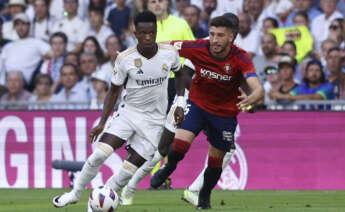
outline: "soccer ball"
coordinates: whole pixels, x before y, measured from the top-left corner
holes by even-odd
[[[119,198],[116,192],[114,191],[110,188],[102,186],[99,187],[94,189],[93,189],[89,197],[89,205],[91,208],[93,212],[112,212],[116,210],[119,204]]]

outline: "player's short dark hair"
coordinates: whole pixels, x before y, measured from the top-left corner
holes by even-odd
[[[134,25],[137,26],[139,22],[140,23],[144,22],[147,23],[154,23],[155,26],[157,21],[157,20],[155,15],[151,12],[149,11],[145,11],[141,13],[140,13],[135,17],[134,21]]]
[[[62,38],[62,39],[66,45],[68,41],[68,38],[65,33],[61,32],[56,32],[52,34],[49,39],[49,42],[51,45],[53,38],[58,37]]]
[[[211,26],[218,27],[225,27],[230,30],[235,34],[235,36],[237,35],[239,28],[239,20],[237,16],[235,14],[231,13],[226,13],[222,16],[219,16],[212,19],[211,20],[209,25]]]

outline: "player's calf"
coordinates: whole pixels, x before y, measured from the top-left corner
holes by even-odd
[[[188,142],[180,139],[175,139],[174,142],[173,147],[170,151],[168,155],[169,160],[167,164],[165,165],[163,169],[161,169],[155,173],[155,174],[151,179],[151,187],[156,188],[157,188],[170,176],[172,172],[176,169],[177,163],[183,159],[185,154],[189,149],[191,143]]]

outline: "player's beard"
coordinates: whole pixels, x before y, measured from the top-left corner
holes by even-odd
[[[226,52],[227,47],[231,44],[230,43],[229,41],[224,44],[225,45],[211,44],[212,53],[213,52],[215,54],[222,54],[225,50]],[[214,47],[218,47],[219,48],[214,48]]]

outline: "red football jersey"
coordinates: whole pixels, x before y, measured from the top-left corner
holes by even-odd
[[[195,67],[195,73],[190,90],[189,99],[201,108],[212,114],[213,114],[223,117],[234,117],[240,112],[236,105],[239,101],[238,96],[240,95],[239,88],[243,79],[252,76],[256,76],[255,68],[250,58],[244,50],[232,44],[230,53],[224,58],[215,58],[209,51],[210,40],[200,40],[193,41],[175,41],[171,42],[179,52],[180,56],[190,59]]]

